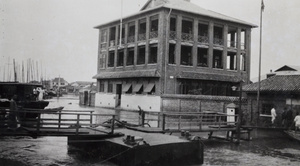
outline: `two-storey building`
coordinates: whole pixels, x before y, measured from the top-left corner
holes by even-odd
[[[132,15],[121,19],[112,21],[95,27],[99,32],[99,42],[98,65],[97,74],[93,78],[97,79],[98,89],[95,102],[96,106],[107,107],[119,107],[123,109],[137,109],[138,104],[145,110],[159,111],[161,106],[161,96],[165,94],[189,94],[198,95],[231,96],[235,94],[232,90],[232,86],[237,86],[240,81],[244,80],[246,84],[249,83],[250,70],[251,30],[255,25],[202,8],[192,3],[188,0],[149,0],[138,13]]]

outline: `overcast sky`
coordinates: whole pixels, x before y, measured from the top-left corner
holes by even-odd
[[[34,60],[35,64],[38,63],[39,73],[43,73],[43,76],[51,79],[59,76],[65,78],[68,82],[79,81],[97,81],[91,78],[97,73],[98,31],[92,27],[120,18],[121,14],[121,0],[0,0],[0,6],[1,10],[0,17],[0,30],[1,34],[0,43],[0,81],[3,80],[3,73],[8,71],[8,66],[12,67],[12,61],[14,58],[20,67],[23,61],[26,65],[28,59]],[[299,22],[300,10],[300,0],[264,0],[265,8],[263,15],[263,34],[262,57],[262,74],[267,73],[272,69],[274,70],[284,65],[300,65],[300,56],[298,56],[300,49],[297,45],[300,41],[300,26]],[[211,10],[258,25],[259,25],[261,0],[191,0],[191,2],[207,9]],[[259,28],[254,28],[252,32],[251,71],[251,78],[258,77],[259,37]],[[147,0],[123,0],[123,16],[130,15],[138,12]]]

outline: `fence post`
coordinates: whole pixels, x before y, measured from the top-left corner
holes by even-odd
[[[158,112],[158,126],[157,126],[159,129],[160,125],[160,121],[161,115],[160,117],[160,112]]]
[[[202,130],[202,127],[203,115],[200,115],[200,120],[199,129]]]
[[[90,127],[92,127],[93,122],[93,118],[92,120],[93,116],[93,111],[90,111]]]
[[[112,115],[111,129],[111,134],[115,133],[114,132],[114,127],[115,119],[115,115]]]
[[[179,115],[179,120],[178,129],[180,132],[181,128],[181,115]]]
[[[59,115],[58,124],[58,132],[60,130],[61,124],[61,111],[59,111]]]
[[[76,135],[78,135],[79,129],[79,124],[80,114],[77,114],[77,118],[76,129]]]
[[[143,110],[142,115],[142,126],[144,126],[145,122],[145,112]]]
[[[41,113],[38,113],[38,117],[37,126],[37,133],[41,132],[40,131],[40,125],[41,121],[40,123],[41,119]]]
[[[167,115],[163,114],[162,125],[162,129],[164,132],[165,128],[165,124],[166,120],[165,122],[165,116]]]

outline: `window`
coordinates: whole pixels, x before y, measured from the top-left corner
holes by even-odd
[[[247,30],[243,29],[241,31],[241,50],[245,50],[246,48],[246,44],[245,46],[246,40],[246,31]]]
[[[246,71],[246,56],[243,52],[240,56],[240,70],[245,71]]]
[[[186,20],[182,20],[182,40],[185,41],[193,41],[193,21]]]
[[[181,65],[193,66],[191,65],[193,65],[192,62],[192,47],[190,46],[181,46]]]
[[[228,51],[227,58],[227,69],[232,70],[237,70],[237,57],[235,52],[232,52]]]
[[[170,31],[176,31],[176,17],[171,17],[170,22]]]
[[[128,33],[128,37],[127,42],[130,43],[134,43],[135,41],[135,22],[131,22],[130,24],[129,22]]]
[[[228,28],[228,33],[227,37],[228,35],[227,39],[228,37],[228,42],[227,46],[233,48],[237,48],[237,28],[231,27]]]
[[[139,47],[138,48],[138,52],[137,63],[138,65],[145,64],[145,46],[141,46]]]
[[[106,48],[107,44],[106,46],[107,38],[107,29],[103,29],[105,30],[101,30],[100,35],[100,48]]]
[[[169,44],[169,64],[175,64],[175,49],[176,47],[175,46],[177,45],[173,44]]]
[[[99,92],[104,92],[104,82],[101,81],[100,83],[100,87]]]
[[[115,55],[114,51],[110,51],[109,53],[108,66],[109,67],[114,67],[114,58],[115,60],[114,53]]]
[[[221,68],[219,69],[223,68],[222,62],[223,64],[222,55],[223,52],[219,50],[214,50],[213,53],[213,68]]]
[[[176,17],[171,17],[170,20],[170,34],[169,38],[172,40],[176,40],[176,33],[177,35],[176,30]]]
[[[124,60],[124,51],[123,50],[119,50],[118,52],[117,61],[117,66],[123,66]]]
[[[134,48],[128,48],[127,59],[126,65],[129,66],[134,64]]]
[[[149,60],[149,62],[150,64],[157,63],[157,44],[153,44],[155,45],[150,45]]]
[[[139,21],[139,32],[138,35],[139,33],[138,40],[138,41],[142,41],[146,40],[146,19],[143,19]]]
[[[110,27],[110,33],[109,37],[110,43],[110,47],[115,46],[115,42],[116,32],[116,27],[112,27],[111,29]]]
[[[106,54],[100,54],[99,63],[99,68],[105,68],[105,60]]]
[[[155,38],[159,37],[158,36],[158,16],[154,16],[150,18],[151,22],[150,20],[150,36],[149,34],[150,39]]]
[[[223,45],[223,27],[219,26],[214,26],[214,32],[213,37],[214,35],[214,40],[213,40],[215,45]]]
[[[270,115],[271,115],[271,109],[273,108],[273,104],[262,104],[262,110],[261,114]]]
[[[108,88],[107,92],[110,93],[114,92],[113,91],[113,84],[112,83],[108,83]]]
[[[122,29],[121,32],[120,31],[120,25],[117,27],[119,27],[118,36],[118,40],[117,38],[118,42],[116,42],[120,44],[120,40],[119,42],[120,38],[120,33],[121,33],[122,33],[121,40],[121,44],[124,44],[125,32],[125,25],[122,25]]]
[[[208,23],[204,24],[205,23],[199,23],[198,26],[198,42],[203,43],[209,43],[208,36]]]
[[[204,48],[198,48],[197,57],[197,66],[204,67],[208,67],[208,49]]]

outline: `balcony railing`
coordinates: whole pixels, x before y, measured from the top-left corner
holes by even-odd
[[[232,48],[237,48],[237,42],[233,41],[228,40],[230,41],[227,42],[227,47]]]
[[[182,41],[193,41],[193,34],[186,33],[182,33],[181,35]]]
[[[138,37],[138,41],[145,41],[146,39],[146,33],[142,33],[144,34],[139,34]]]
[[[177,35],[176,31],[170,31],[169,35],[169,39],[172,40],[176,40],[177,39]]]
[[[209,43],[209,39],[208,36],[198,36],[198,41],[199,43],[203,43],[208,44]]]
[[[125,44],[125,38],[122,38],[121,40],[121,44]],[[119,39],[117,43],[120,44],[120,40]]]
[[[218,45],[223,46],[223,39],[218,38],[214,38],[213,43],[214,45]]]
[[[149,37],[150,39],[157,38],[158,38],[158,31],[153,31],[151,32],[150,33]]]
[[[231,41],[229,40],[227,44],[227,47],[230,48],[235,48],[235,50],[238,46],[238,43],[235,41]],[[239,44],[241,45],[241,50],[245,50],[245,44],[243,43]]]
[[[110,47],[111,47],[115,46],[115,42],[116,44],[115,40],[112,40],[108,43],[110,43],[109,46]]]
[[[127,39],[127,43],[134,43],[135,41],[135,36],[129,36]]]
[[[100,46],[100,48],[106,48],[107,44],[108,43],[101,43]]]

